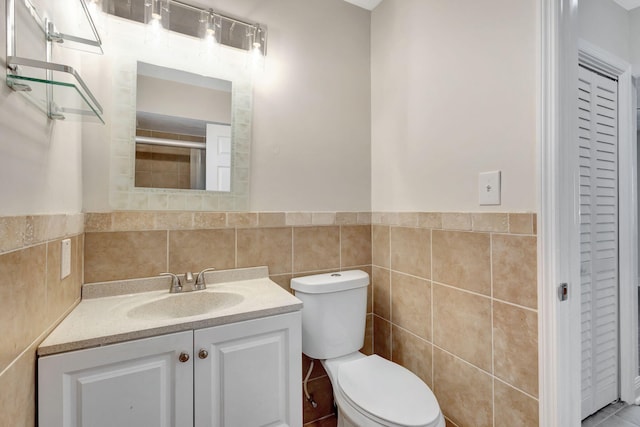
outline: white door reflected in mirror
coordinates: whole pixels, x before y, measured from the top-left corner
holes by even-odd
[[[213,124],[207,122],[206,129],[206,190],[211,191],[231,191],[231,129],[229,125]]]

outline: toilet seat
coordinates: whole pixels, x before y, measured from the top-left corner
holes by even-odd
[[[367,417],[374,420],[382,425],[409,427],[428,427],[440,425],[441,419],[440,409],[436,399],[431,390],[416,376],[405,368],[376,355],[372,355],[343,363],[339,365],[337,376],[337,382],[342,395],[352,407]]]

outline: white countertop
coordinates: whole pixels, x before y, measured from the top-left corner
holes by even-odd
[[[241,280],[243,274],[232,274],[232,281],[209,284],[206,290],[190,292],[189,298],[205,293],[227,292],[242,296],[242,301],[233,306],[220,308],[210,313],[188,317],[172,318],[141,318],[129,315],[130,310],[148,302],[169,298],[180,298],[181,294],[169,294],[167,286],[162,290],[123,294],[96,298],[84,298],[38,347],[38,355],[42,356],[82,349],[175,332],[202,328],[297,311],[302,308],[302,302],[268,278],[268,276]],[[127,290],[122,284],[135,286],[135,280],[122,281],[118,289],[119,294]],[[218,282],[220,277],[230,277],[228,272],[213,272],[222,274],[213,282]],[[266,270],[244,269],[253,272],[249,277],[255,276],[255,270],[264,275]]]

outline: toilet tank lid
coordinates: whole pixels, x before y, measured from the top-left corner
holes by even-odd
[[[367,286],[369,283],[369,276],[366,272],[359,270],[352,270],[340,272],[313,275],[295,278],[291,280],[291,288],[298,292],[315,294],[335,292],[348,290]]]

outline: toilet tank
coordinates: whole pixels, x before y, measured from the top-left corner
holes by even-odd
[[[304,354],[315,359],[329,359],[349,354],[357,351],[363,346],[366,322],[367,290],[369,283],[368,273],[358,270],[338,272],[295,278],[291,280],[291,287],[295,292],[296,297],[303,301],[302,318],[302,349]]]

